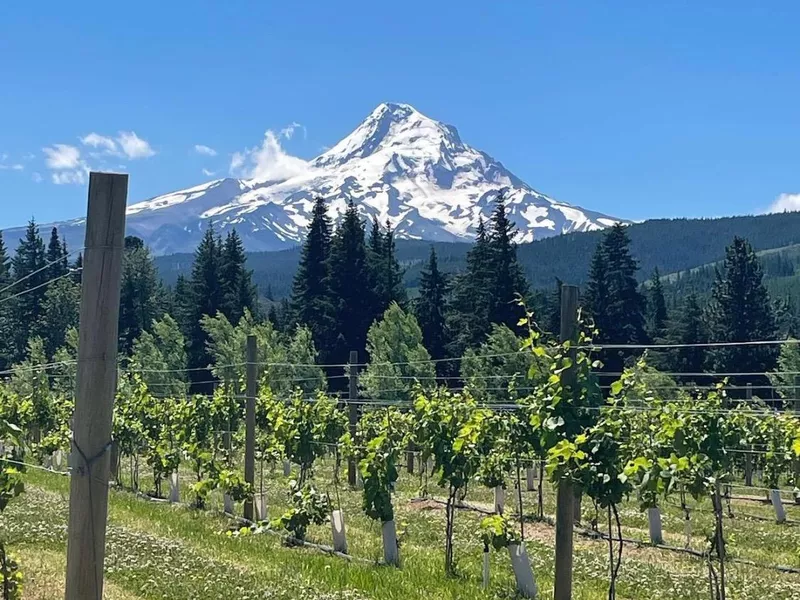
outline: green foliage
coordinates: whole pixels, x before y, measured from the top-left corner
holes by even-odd
[[[329,498],[325,495],[319,492],[309,483],[303,485],[292,479],[289,485],[289,498],[293,506],[280,517],[272,522],[273,527],[284,529],[297,539],[304,542],[309,524],[321,525],[326,521],[331,510]]]
[[[361,388],[368,397],[388,401],[408,401],[413,386],[429,388],[435,385],[436,372],[427,350],[423,347],[422,333],[413,314],[405,312],[397,303],[392,303],[383,315],[382,319],[371,326],[367,336],[367,351],[371,359],[360,380]]]
[[[231,497],[236,502],[241,502],[252,499],[253,495],[253,490],[252,485],[244,481],[242,474],[236,470],[228,469],[222,469],[216,475],[216,484],[223,492]]]
[[[480,524],[479,532],[481,541],[486,549],[493,548],[498,551],[508,548],[511,545],[515,545],[520,543],[520,535],[506,516],[502,515],[494,515],[483,518]]]
[[[257,292],[252,280],[252,272],[245,269],[246,257],[243,244],[235,229],[228,233],[221,247],[219,274],[222,296],[220,310],[229,319],[234,322],[238,322],[244,315],[245,310],[257,314]]]
[[[30,338],[42,315],[48,278],[46,263],[45,246],[39,234],[38,226],[31,220],[11,262],[15,286],[7,294],[15,296],[12,301],[3,300],[11,303],[11,317],[13,321],[13,327],[10,332],[13,339],[11,356],[14,361],[20,360],[24,355]]]
[[[132,351],[134,342],[144,332],[150,330],[152,323],[163,315],[165,306],[165,292],[150,252],[139,238],[127,236],[125,242],[122,277],[120,285],[119,329],[119,347],[121,352],[128,355]]]
[[[446,314],[446,304],[449,286],[446,275],[439,270],[435,248],[432,245],[426,269],[421,272],[420,277],[419,295],[414,302],[414,312],[422,332],[423,344],[428,350],[433,359],[441,359],[446,357],[447,337]],[[445,368],[438,366],[446,363],[438,363],[437,372],[445,372]]]
[[[186,362],[185,341],[178,324],[169,314],[165,314],[160,320],[154,321],[151,327],[152,332],[145,331],[134,341],[130,364],[131,371],[140,373],[142,379],[150,389],[154,389],[157,395],[180,397],[185,396],[187,388],[186,379]]]
[[[461,363],[461,376],[473,396],[480,401],[497,402],[513,401],[528,394],[534,386],[541,382],[548,375],[546,361],[529,352],[521,351],[522,341],[513,331],[504,325],[493,325],[489,336],[478,348],[467,350]]]

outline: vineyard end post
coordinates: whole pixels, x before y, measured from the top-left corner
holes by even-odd
[[[255,476],[255,411],[256,397],[258,393],[258,357],[257,340],[255,335],[248,335],[246,350],[246,396],[245,419],[245,458],[244,471],[245,480],[254,490]],[[246,520],[254,521],[254,504],[252,499],[245,500],[243,512]]]
[[[555,561],[554,600],[571,600],[572,588],[574,508],[576,497],[575,490],[570,481],[562,481],[558,483],[556,514]],[[577,313],[578,307],[578,287],[571,285],[561,285],[561,323],[560,338],[562,342],[570,341],[574,345],[570,349],[574,363],[575,353],[574,344],[577,339],[578,329]],[[564,377],[575,379],[574,366],[565,371]]]
[[[117,380],[117,345],[121,274],[123,262],[128,175],[91,172],[89,182],[88,203],[84,249],[79,328],[78,367],[76,382],[72,448],[70,460],[71,468],[65,599],[72,600],[103,597],[103,572],[108,504],[108,490],[113,407]]]

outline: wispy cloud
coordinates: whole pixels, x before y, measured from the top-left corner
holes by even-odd
[[[204,168],[202,170],[202,174],[205,176],[210,177],[214,176],[216,173],[217,172]]]
[[[156,154],[155,152],[147,141],[138,137],[136,133],[132,131],[127,132],[121,131],[116,139],[120,146],[125,156],[130,159],[148,158]]]
[[[306,172],[311,168],[306,161],[288,154],[282,149],[278,136],[271,130],[267,130],[261,145],[238,152],[233,154],[229,168],[230,174],[237,177],[250,179],[273,180],[283,180]]]
[[[85,184],[87,180],[87,170],[75,169],[77,170],[71,170],[57,171],[52,173],[51,176],[53,183],[58,185],[73,184]]]
[[[292,122],[291,124],[281,129],[280,132],[280,136],[288,140],[292,138],[296,130],[300,129],[303,133],[303,138],[306,139],[307,137],[307,131],[305,126],[300,123],[296,122]]]
[[[53,169],[74,169],[80,165],[80,151],[77,147],[65,144],[55,144],[50,147],[45,147],[41,150],[45,153],[45,163],[48,168]]]
[[[38,172],[33,172],[32,175],[32,180],[36,183],[40,183],[44,180],[43,179],[42,175]]]
[[[791,212],[800,210],[800,193],[782,193],[774,201],[769,208],[767,212],[772,213]]]
[[[8,170],[21,171],[24,169],[24,165],[19,163],[10,164],[6,164],[0,163],[0,170]]]
[[[112,138],[92,132],[80,139],[81,143],[85,145],[104,150],[110,154],[118,154],[117,146],[115,142]]]
[[[194,151],[198,154],[213,157],[217,155],[217,151],[209,146],[201,144],[195,144],[194,147]]]

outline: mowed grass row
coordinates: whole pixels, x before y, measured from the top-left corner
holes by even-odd
[[[224,534],[235,522],[220,513],[221,499],[213,495],[208,511],[152,502],[125,491],[111,490],[106,563],[106,598],[231,599],[411,599],[514,598],[513,576],[507,554],[492,553],[490,589],[481,589],[482,548],[477,532],[482,515],[474,510],[459,510],[454,527],[458,577],[444,577],[444,511],[435,500],[419,501],[421,478],[403,473],[393,500],[401,539],[402,570],[378,565],[382,553],[379,525],[362,514],[360,492],[333,485],[330,465],[326,463],[315,471],[315,484],[344,509],[352,563],[311,549],[284,547],[278,534],[231,537]],[[13,551],[18,552],[27,581],[24,598],[62,598],[69,480],[63,476],[32,470],[26,476],[26,493],[9,505],[0,523]],[[704,560],[685,554],[630,544],[625,549],[618,587],[620,599],[708,598],[708,585]],[[725,520],[730,555],[759,563],[800,567],[800,526],[770,523],[771,507],[754,502],[733,501],[734,518]],[[800,598],[800,576],[732,562],[727,569],[729,598]],[[608,547],[605,542],[575,535],[575,598],[596,600],[607,596]],[[542,597],[552,597],[553,526],[526,518],[526,543]],[[264,475],[270,515],[277,516],[289,505],[286,496],[289,478],[271,470]],[[622,506],[623,536],[647,541],[647,517],[632,503]],[[667,543],[682,547],[685,541],[683,512],[677,506],[664,507],[664,530]],[[692,513],[692,548],[702,549],[714,523],[708,506],[702,505]],[[489,508],[493,492],[476,486],[470,489],[467,502],[477,507]],[[329,545],[330,525],[310,528],[308,540]],[[533,516],[536,506],[536,492],[523,492],[524,514]],[[545,514],[554,515],[554,493],[546,486]],[[583,522],[588,525],[595,516],[591,502],[584,500]],[[507,511],[517,511],[515,491],[509,486]],[[431,481],[427,488],[434,499],[444,495]],[[192,497],[186,480],[181,497],[188,502]],[[789,506],[789,517],[800,518],[800,507]],[[599,514],[599,528],[603,530],[605,514]]]

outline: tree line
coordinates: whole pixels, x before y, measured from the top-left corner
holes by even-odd
[[[515,351],[526,306],[533,310],[539,330],[554,335],[559,331],[561,281],[556,280],[552,293],[531,290],[519,262],[514,227],[501,196],[487,222],[481,221],[461,273],[444,274],[434,247],[420,276],[417,296],[409,299],[391,225],[373,220],[368,229],[351,202],[335,230],[324,199],[316,199],[290,299],[278,304],[259,297],[240,237],[232,230],[223,237],[210,225],[196,251],[190,275],[169,286],[163,285],[149,250],[140,238],[126,237],[119,318],[119,351],[128,362],[141,345],[158,344],[157,335],[184,348],[175,369],[187,368],[196,391],[207,391],[215,377],[210,367],[214,362],[209,319],[223,318],[231,326],[269,324],[285,348],[291,347],[309,363],[346,365],[351,350],[359,351],[359,361],[379,364],[432,360],[433,372],[375,366],[370,392],[392,394],[379,382],[399,376],[403,382],[420,376],[471,381],[476,387],[490,375],[506,383],[521,366],[489,357]],[[710,299],[690,293],[668,304],[659,270],[642,285],[636,258],[632,254],[628,228],[620,225],[605,230],[595,247],[581,298],[582,311],[598,331],[596,342],[620,345],[674,344],[686,347],[652,352],[651,361],[662,369],[685,373],[763,373],[777,367],[777,346],[702,348],[691,344],[769,340],[795,335],[798,326],[768,296],[760,260],[746,240],[735,237],[717,270]],[[81,252],[70,253],[54,227],[46,245],[32,220],[12,257],[0,238],[0,366],[3,370],[30,357],[32,339],[48,361],[69,343],[70,331],[77,327],[81,268]],[[600,352],[604,372],[620,373],[642,349],[619,349]],[[331,378],[328,383],[333,390],[344,389],[345,379]],[[754,383],[764,378],[741,376],[737,381]]]

